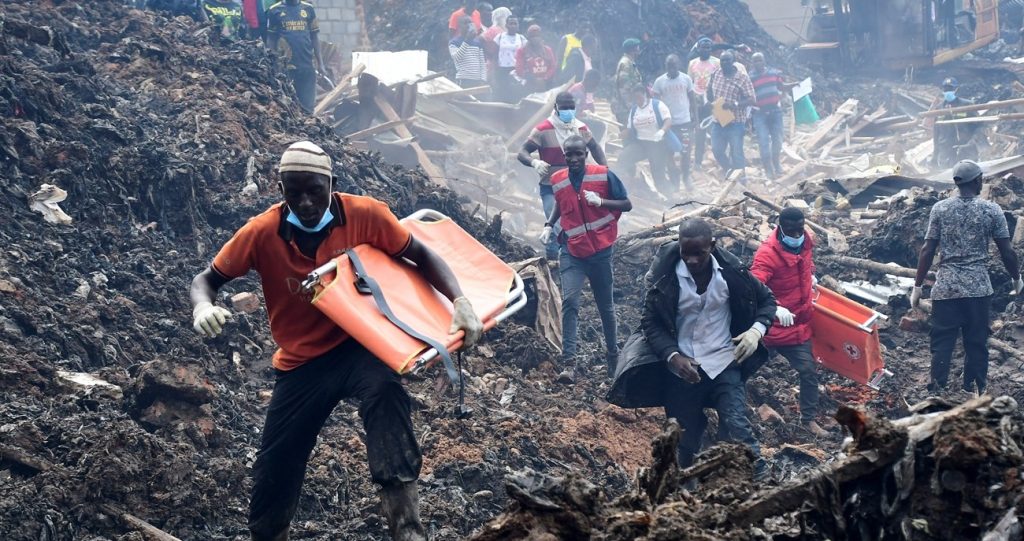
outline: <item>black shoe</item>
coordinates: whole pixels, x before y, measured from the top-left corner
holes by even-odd
[[[615,375],[616,371],[617,363],[617,354],[607,354],[606,359],[607,375],[609,379],[613,379]]]
[[[932,381],[928,383],[926,388],[928,392],[933,393],[941,393],[945,389],[946,385],[945,383],[940,383]]]

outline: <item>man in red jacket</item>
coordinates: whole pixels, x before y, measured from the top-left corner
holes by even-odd
[[[813,255],[814,238],[805,234],[803,213],[798,208],[786,208],[780,213],[779,226],[760,246],[754,257],[751,273],[766,285],[776,297],[777,305],[776,317],[779,324],[773,325],[763,340],[773,354],[781,354],[800,375],[800,408],[802,425],[816,437],[828,435],[816,422],[819,392],[816,368],[812,353],[811,341],[812,331],[810,324],[814,309],[812,301],[813,289],[815,285]]]

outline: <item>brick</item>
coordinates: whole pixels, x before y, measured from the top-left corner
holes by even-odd
[[[341,10],[338,8],[327,8],[323,17],[325,20],[329,20],[336,21],[342,19]]]
[[[340,9],[340,18],[345,21],[356,21],[356,12],[354,8],[349,8],[345,7]]]
[[[355,35],[361,34],[362,26],[359,22],[355,21],[345,23],[346,27],[346,33],[357,34]]]
[[[907,332],[923,333],[929,331],[929,325],[926,316],[920,313],[914,313],[908,312],[908,314],[901,318],[899,325],[900,329]]]
[[[260,306],[260,301],[253,293],[247,292],[242,292],[231,297],[232,304],[235,310],[244,313],[250,313],[256,311]]]

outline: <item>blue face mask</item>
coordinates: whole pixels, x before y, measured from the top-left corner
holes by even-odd
[[[576,113],[575,109],[562,109],[557,111],[559,119],[564,123],[568,123],[572,122],[575,118]]]
[[[805,235],[803,234],[798,237],[792,237],[788,236],[784,233],[782,233],[781,242],[782,240],[783,244],[790,248],[796,249],[802,247],[805,241]]]
[[[954,91],[944,91],[943,95],[946,102],[952,102],[956,100],[956,92]]]
[[[317,225],[311,228],[303,225],[298,217],[290,208],[286,220],[290,224],[307,233],[317,233],[324,229],[334,218],[333,214],[330,207],[331,197],[331,193],[328,189],[328,205],[321,219]]]

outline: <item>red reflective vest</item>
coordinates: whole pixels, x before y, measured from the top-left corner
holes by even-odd
[[[551,183],[560,214],[559,223],[565,236],[569,254],[578,258],[586,258],[613,245],[617,237],[617,222],[622,212],[608,210],[603,207],[589,206],[581,192],[585,190],[593,191],[603,199],[611,199],[610,188],[607,173],[607,167],[598,165],[587,165],[584,177],[579,191],[574,190],[568,176],[568,168],[552,174]]]

